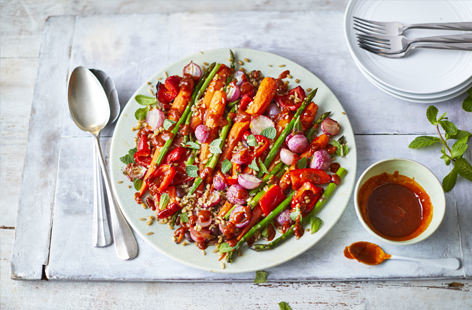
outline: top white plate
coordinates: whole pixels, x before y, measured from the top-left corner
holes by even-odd
[[[398,59],[391,59],[375,55],[358,47],[352,23],[352,17],[356,16],[368,19],[382,21],[401,21],[406,23],[472,21],[472,1],[450,0],[404,0],[386,1],[364,0],[351,0],[346,10],[345,21],[345,31],[349,49],[357,64],[378,82],[400,92],[422,95],[435,94],[439,95],[467,81],[472,75],[472,52],[466,51],[455,51],[424,49],[418,49],[407,57]],[[408,37],[415,37],[450,34],[455,34],[457,31],[421,30],[411,30],[406,33]]]
[[[354,184],[354,180],[356,173],[356,148],[354,136],[351,126],[342,106],[328,87],[315,75],[299,65],[285,58],[269,53],[247,49],[235,48],[234,51],[239,59],[247,58],[251,59],[251,63],[246,63],[244,67],[249,70],[257,69],[262,71],[265,76],[277,76],[284,70],[290,70],[293,77],[301,80],[300,85],[305,88],[319,88],[315,100],[320,108],[320,113],[327,111],[333,112],[333,118],[339,122],[343,129],[342,133],[346,138],[351,149],[350,153],[339,161],[341,165],[347,169],[348,173],[340,188],[323,209],[318,216],[324,221],[320,230],[314,234],[307,233],[298,240],[293,239],[272,250],[264,252],[256,252],[247,250],[231,264],[222,269],[217,257],[211,246],[205,255],[195,246],[184,246],[175,244],[172,239],[173,231],[169,229],[167,225],[156,224],[149,226],[138,218],[154,215],[150,210],[145,210],[134,201],[134,190],[128,187],[129,183],[122,172],[123,165],[118,158],[127,153],[129,149],[135,147],[134,137],[136,133],[131,130],[136,124],[134,113],[136,109],[140,107],[134,99],[135,95],[140,94],[149,95],[150,87],[148,81],[155,85],[159,78],[163,77],[165,72],[170,75],[181,74],[183,66],[191,60],[199,64],[215,62],[228,63],[229,49],[220,49],[202,52],[183,59],[159,72],[141,86],[128,102],[117,123],[111,143],[110,165],[113,188],[119,204],[125,216],[136,232],[159,251],[185,264],[208,271],[230,273],[236,273],[247,272],[269,268],[287,261],[302,253],[317,243],[335,224],[347,206]],[[155,234],[145,235],[151,231]]]

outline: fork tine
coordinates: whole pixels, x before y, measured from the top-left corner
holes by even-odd
[[[385,31],[377,28],[371,28],[371,27],[356,23],[354,23],[353,26],[355,28],[362,29],[364,33],[365,32],[379,34],[386,34]]]
[[[385,29],[386,28],[373,25],[366,24],[362,22],[356,21],[354,21],[353,24],[358,26],[362,26],[364,28],[372,29],[374,31],[381,32],[385,32]]]
[[[377,41],[383,42],[390,43],[390,40],[387,38],[382,37],[373,35],[360,34],[356,34],[356,36],[357,38]]]
[[[358,42],[363,42],[371,44],[373,44],[386,47],[390,47],[390,42],[380,41],[373,39],[375,38],[365,37],[359,37],[357,38]]]
[[[383,30],[385,27],[374,24],[372,24],[358,20],[354,20],[353,22],[359,24],[369,27],[377,29],[379,29]]]
[[[356,32],[357,30],[357,34],[372,35],[385,35],[382,33],[378,32],[363,28],[357,27],[359,26],[354,26],[353,28]]]
[[[389,51],[384,49],[371,48],[371,47],[360,44],[359,47],[372,53],[379,55],[386,54],[387,52],[387,55]]]
[[[353,18],[356,20],[362,21],[366,23],[373,24],[384,27],[384,23],[366,19],[354,16]]]
[[[364,45],[373,47],[378,48],[386,48],[386,49],[390,47],[389,45],[384,44],[370,41],[358,40],[358,43]]]

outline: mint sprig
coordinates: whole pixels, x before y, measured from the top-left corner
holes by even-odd
[[[438,136],[420,136],[415,138],[409,145],[410,148],[417,149],[423,148],[439,144],[441,144],[441,159],[443,159],[446,165],[452,164],[453,167],[449,174],[444,177],[442,183],[443,188],[447,193],[455,186],[458,175],[472,182],[472,166],[463,156],[469,147],[468,143],[471,133],[467,131],[458,129],[456,125],[448,119],[445,113],[438,117],[438,109],[434,106],[429,106],[426,112],[426,116],[430,123],[435,126]]]

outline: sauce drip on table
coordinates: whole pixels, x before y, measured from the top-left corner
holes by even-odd
[[[371,229],[381,236],[387,239],[397,241],[409,240],[421,234],[427,227],[431,221],[432,215],[432,205],[429,196],[421,186],[413,179],[403,175],[401,175],[396,171],[392,174],[385,173],[372,177],[363,184],[358,195],[358,202],[363,219]]]
[[[381,247],[375,244],[369,242],[361,241],[353,243],[349,246],[345,247],[344,252],[345,257],[349,259],[355,259],[360,262],[365,264],[372,265],[377,265],[383,262],[387,259],[391,258],[391,256],[383,251]]]

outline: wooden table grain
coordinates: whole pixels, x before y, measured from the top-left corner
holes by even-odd
[[[15,222],[26,144],[30,111],[37,71],[40,35],[47,17],[53,15],[88,15],[137,14],[196,11],[201,12],[211,11],[218,12],[237,10],[293,11],[324,10],[343,11],[347,1],[312,0],[280,1],[261,0],[225,1],[211,0],[195,1],[191,0],[175,1],[91,1],[70,2],[66,0],[54,1],[50,0],[38,1],[31,0],[9,1],[0,1],[0,198],[0,308],[4,309],[111,308],[147,308],[156,306],[160,309],[239,309],[243,307],[254,309],[277,309],[277,302],[286,301],[295,309],[411,309],[420,307],[426,309],[464,309],[472,307],[471,281],[452,282],[448,281],[357,282],[334,283],[326,282],[304,284],[289,283],[257,285],[237,283],[230,284],[212,283],[201,284],[181,283],[135,283],[19,281],[11,281],[9,263],[15,230]],[[450,113],[460,109],[457,103],[455,107],[447,107]],[[452,113],[456,117],[463,118],[459,113]],[[373,94],[379,92],[372,87]]]

